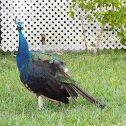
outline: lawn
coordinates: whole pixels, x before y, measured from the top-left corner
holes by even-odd
[[[106,126],[125,126],[126,124],[126,51],[122,50],[104,50],[99,52],[95,57],[90,54],[85,54],[85,52],[77,53],[66,53],[59,57],[66,62],[72,77],[78,84],[80,86],[86,91],[90,93],[90,94],[106,104],[108,107],[102,110],[94,105],[90,103],[85,99],[79,95],[77,104],[74,104],[71,100],[69,105],[62,104],[62,109],[55,104],[45,99],[44,100],[43,108],[40,111],[38,108],[38,102],[36,96],[28,91],[20,81],[19,77],[19,73],[16,64],[16,57],[10,57],[10,53],[4,53],[0,52],[0,126]]]

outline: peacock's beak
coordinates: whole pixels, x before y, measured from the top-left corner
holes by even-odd
[[[23,25],[21,24],[17,24],[18,27],[23,27]]]
[[[19,28],[23,29],[23,25],[19,24],[17,24],[17,28]]]

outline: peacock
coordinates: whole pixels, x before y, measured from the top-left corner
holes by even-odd
[[[52,54],[47,53],[43,53],[39,54],[34,52],[29,51],[28,44],[22,33],[23,26],[23,22],[17,22],[17,27],[19,34],[19,45],[17,55],[16,54],[17,65],[20,75],[20,79],[21,81],[24,85],[30,92],[35,93],[38,99],[38,106],[41,110],[43,103],[43,97],[44,97],[57,104],[60,106],[61,104],[61,102],[67,104],[69,103],[69,97],[75,102],[77,101],[78,93],[92,103],[93,103],[101,107],[102,108],[104,108],[106,105],[93,97],[86,92],[76,84],[76,83],[72,78],[69,73],[67,68],[65,67],[66,63],[56,56]]]

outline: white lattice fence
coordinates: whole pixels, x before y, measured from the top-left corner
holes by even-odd
[[[17,52],[18,42],[18,31],[16,30],[16,26],[14,22],[15,17],[16,15],[19,20],[24,22],[24,28],[23,32],[29,44],[30,48],[30,50],[35,50],[33,51],[41,50],[41,38],[40,34],[43,33],[46,35],[47,50],[61,49],[68,50],[83,50],[85,49],[83,39],[81,24],[81,22],[79,19],[77,13],[75,20],[71,19],[67,14],[67,11],[69,11],[69,7],[71,3],[66,0],[0,0],[0,2],[2,17],[1,15],[2,20],[1,25],[2,23],[2,50],[7,51],[7,50],[11,51],[16,50]],[[96,43],[100,28],[100,24],[94,18],[94,22],[89,23],[87,19],[84,19],[85,23],[86,30],[86,34],[88,42],[89,48],[91,48],[91,43]],[[103,38],[102,42],[100,46],[100,49],[107,48],[107,49],[111,48],[113,49],[118,48],[118,49],[122,48],[126,48],[125,46],[121,45],[118,38],[111,32],[104,32],[103,34]]]

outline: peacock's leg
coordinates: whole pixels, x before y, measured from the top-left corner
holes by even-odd
[[[39,97],[38,95],[38,103],[39,109],[41,109],[43,104],[43,98],[41,94]]]

